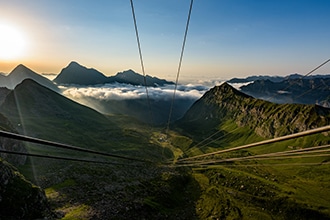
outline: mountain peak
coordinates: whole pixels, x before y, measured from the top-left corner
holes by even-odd
[[[71,61],[67,67],[67,68],[70,67],[83,67],[83,68],[85,67],[79,64],[79,63],[75,61]]]
[[[80,65],[77,61],[72,61],[68,64],[71,65],[75,65],[73,64]]]
[[[92,68],[87,68],[81,65],[75,61],[71,61],[69,65],[61,70],[60,74],[54,79],[54,82],[61,84],[76,84],[87,85],[100,84],[104,83],[107,79],[107,77],[102,73]]]
[[[124,72],[118,72],[116,75],[116,77],[122,78],[133,77],[142,77],[142,75],[138,73],[137,73],[131,69],[127,70],[122,71]]]
[[[20,64],[14,68],[9,75],[14,74],[19,72],[34,73],[33,71],[24,65],[22,64]]]
[[[223,84],[214,87],[205,94],[206,97],[207,95],[217,99],[222,99],[238,97],[245,98],[252,98],[251,96],[247,95],[246,94],[239,91],[230,85],[226,82],[223,83]]]
[[[15,68],[27,68],[25,65],[21,64],[20,64]]]
[[[20,83],[25,79],[32,79],[39,83],[40,84],[58,92],[59,91],[57,87],[53,82],[46,78],[40,75],[29,68],[22,64],[20,64],[12,70],[0,83],[1,88],[2,87],[6,87],[9,89],[13,89]]]

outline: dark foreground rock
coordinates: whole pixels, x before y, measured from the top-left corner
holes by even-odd
[[[0,219],[37,219],[44,218],[50,215],[50,211],[49,207],[44,191],[40,188],[34,185],[25,179],[17,170],[17,169],[8,163],[0,159]]]

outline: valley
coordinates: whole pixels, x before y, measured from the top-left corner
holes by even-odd
[[[0,212],[0,218],[13,219],[35,218],[64,219],[330,219],[330,205],[329,129],[310,135],[239,150],[225,151],[237,147],[322,127],[328,128],[330,121],[330,109],[316,104],[277,104],[255,98],[233,88],[230,84],[226,83],[213,87],[195,101],[188,103],[183,111],[166,127],[165,123],[167,118],[163,105],[158,107],[161,123],[152,124],[147,122],[148,112],[146,103],[138,105],[142,100],[136,100],[132,104],[131,114],[116,112],[101,112],[76,102],[62,95],[59,90],[54,90],[30,78],[24,79],[12,89],[1,91],[0,120],[1,130],[113,155],[100,155],[29,142],[22,142],[2,137],[0,150],[6,150],[89,161],[84,162],[27,156],[17,156],[1,153],[1,163],[8,174],[0,184],[0,190],[5,190],[6,200],[0,200],[0,207],[7,207],[8,203],[1,202],[26,197],[19,188],[39,189],[38,193],[26,196],[35,200],[22,200],[31,205],[17,204],[25,208],[23,213],[19,208],[11,206],[13,212]],[[44,203],[43,210],[35,210],[30,206],[37,201]],[[144,110],[143,117],[135,116],[132,112]],[[115,102],[109,102],[108,109]],[[151,112],[157,112],[156,106]],[[12,164],[7,166],[5,160]],[[15,178],[21,179],[18,184]],[[180,101],[176,103],[180,108]]]

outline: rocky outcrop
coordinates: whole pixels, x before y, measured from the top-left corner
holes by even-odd
[[[8,163],[0,159],[0,219],[38,219],[50,216],[50,210],[44,191],[40,188],[34,185],[25,179],[18,171],[18,170]]]

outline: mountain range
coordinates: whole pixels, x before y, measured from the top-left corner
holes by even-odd
[[[117,73],[115,76],[106,77],[105,75],[98,71],[92,68],[87,68],[73,61],[66,67],[62,70],[54,80],[58,84],[65,84],[88,85],[93,85],[111,83],[117,82],[120,83],[125,83],[134,85],[138,85],[155,86],[167,84],[173,84],[173,82],[167,81],[163,79],[160,79],[156,77],[152,77],[147,75],[145,78],[141,75],[137,73],[132,70],[129,70],[122,72]]]
[[[114,76],[107,77],[102,73],[92,68],[87,68],[73,61],[67,67],[63,68],[53,81],[50,80],[35,72],[22,64],[20,64],[16,67],[8,74],[0,74],[0,87],[4,87],[11,90],[13,89],[20,83],[25,79],[32,79],[40,84],[45,86],[57,92],[60,91],[56,84],[64,84],[87,85],[96,85],[110,83],[124,83],[134,85],[145,85],[145,81],[147,86],[161,86],[167,84],[174,84],[173,82],[167,81],[156,77],[146,76],[145,80],[143,75],[137,73],[132,70],[123,71],[118,73]]]
[[[289,103],[312,104],[316,104],[321,105],[325,107],[330,107],[330,75],[320,75],[304,76],[295,74],[284,77],[280,77],[260,76],[248,77],[243,79],[239,79],[235,78],[228,81],[228,83],[246,83],[250,82],[249,84],[241,86],[240,89],[243,92],[256,98],[262,99],[273,102],[278,103]]]
[[[305,76],[295,73],[296,74],[291,74],[287,76],[271,76],[265,75],[253,76],[249,76],[245,78],[233,78],[229,80],[226,81],[229,83],[247,83],[259,80],[268,80],[274,82],[280,82],[286,80],[295,80],[304,78],[305,79],[309,79],[309,80],[322,78],[329,79],[330,77],[329,75],[313,75]]]
[[[235,161],[207,166],[196,166],[192,169],[176,161],[180,159],[248,144],[323,126],[330,125],[330,109],[316,104],[278,104],[256,98],[235,89],[227,83],[212,88],[182,113],[183,117],[171,124],[167,133],[163,126],[155,126],[136,120],[119,109],[111,114],[104,114],[69,99],[33,79],[24,79],[12,89],[0,89],[0,127],[5,130],[44,139],[123,156],[145,160],[145,164],[137,161],[87,154],[51,147],[44,145],[19,142],[24,152],[97,160],[105,163],[84,163],[44,158],[28,157],[24,164],[17,163],[18,170],[0,161],[0,170],[15,180],[0,177],[0,190],[10,189],[0,201],[0,218],[23,219],[33,215],[35,218],[112,219],[280,219],[330,219],[330,190],[328,156],[305,158],[285,158],[282,163],[272,159],[265,160]],[[329,132],[324,132],[311,136],[234,152],[204,159],[224,159],[251,156],[261,154],[330,145]],[[18,172],[22,172],[28,179],[42,188],[37,190],[35,185],[26,182]],[[151,114],[164,108],[155,101]],[[149,115],[147,107],[136,110],[148,112],[142,117]],[[13,151],[17,142],[7,144]],[[2,150],[4,144],[9,139],[0,139]],[[39,211],[30,203],[42,205]],[[137,104],[133,102],[127,107],[133,109]],[[96,70],[89,69],[88,72],[92,71],[102,77]],[[72,65],[81,68],[72,62],[66,70]],[[115,103],[109,103],[109,109]],[[25,189],[20,192],[14,189]],[[51,215],[49,210],[55,210]]]
[[[254,97],[278,103],[291,103],[312,104],[316,104],[321,105],[325,107],[330,107],[330,78],[317,78],[313,79],[298,79],[290,80],[290,79],[279,82],[273,82],[269,80],[257,80],[250,84],[241,87],[241,91]]]

